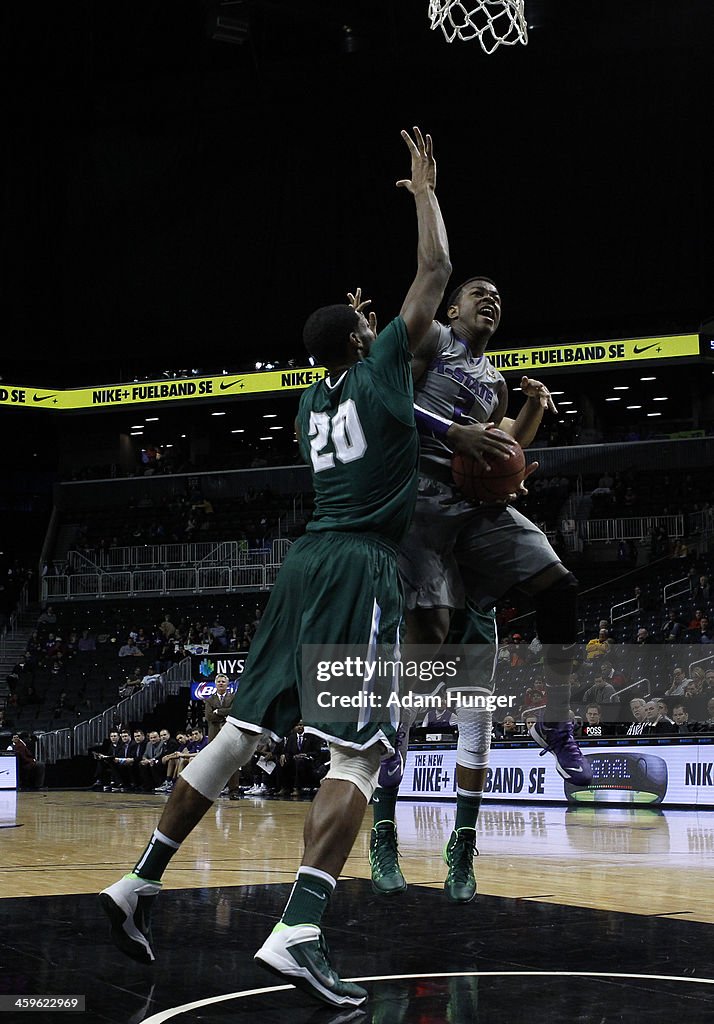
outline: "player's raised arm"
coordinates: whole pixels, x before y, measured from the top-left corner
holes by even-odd
[[[418,233],[418,264],[416,276],[403,303],[401,314],[407,326],[410,348],[414,353],[431,328],[451,272],[447,236],[445,226],[435,191],[436,179],[436,167],[431,136],[423,137],[418,127],[414,127],[414,139],[404,130],[401,134],[411,153],[411,178],[398,181],[396,186],[406,188],[414,197],[417,211]]]

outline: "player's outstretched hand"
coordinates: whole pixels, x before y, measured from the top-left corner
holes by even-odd
[[[547,409],[554,413],[558,412],[557,407],[548,389],[542,382],[523,376],[521,382],[521,390],[530,398],[537,398],[542,408]]]
[[[433,145],[431,137],[428,133],[424,139],[419,128],[413,127],[414,139],[403,129],[401,135],[410,151],[411,155],[411,179],[402,179],[396,182],[397,187],[404,187],[413,194],[428,188],[434,189],[436,182],[436,165],[433,153]]]
[[[357,311],[364,313],[365,309],[371,304],[372,300],[368,299],[363,300],[361,296],[361,288],[358,287],[354,293],[347,292],[348,304]],[[369,311],[367,317],[370,328],[376,336],[377,332],[377,319],[375,311]]]
[[[450,446],[454,451],[470,456],[487,471],[491,469],[486,456],[507,459],[514,454],[517,448],[517,442],[507,433],[494,427],[494,423],[478,424],[461,424],[453,423],[447,433],[447,439]]]

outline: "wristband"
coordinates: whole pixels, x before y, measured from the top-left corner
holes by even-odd
[[[435,436],[445,441],[449,429],[454,423],[425,409],[414,403],[414,414],[417,427],[420,432],[430,432]]]

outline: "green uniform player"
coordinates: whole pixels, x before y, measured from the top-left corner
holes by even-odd
[[[277,740],[286,735],[301,715],[307,732],[362,749],[380,741],[391,749],[396,730],[387,711],[375,712],[377,717],[358,727],[357,721],[315,722],[300,708],[302,646],[336,645],[396,647],[402,615],[402,593],[396,565],[397,546],[408,529],[416,499],[418,442],[414,423],[409,341],[404,320],[398,316],[377,338],[366,356],[334,380],[330,376],[309,388],[301,398],[296,424],[302,454],[314,473],[315,510],[305,535],[293,545],[285,559],[246,664],[228,721],[243,728],[264,728]]]
[[[375,341],[375,315],[364,316],[358,294],[353,305],[322,307],[307,320],[303,339],[313,359],[327,368],[327,376],[302,396],[296,426],[302,451],[313,471],[316,510],[306,535],[292,547],[281,570],[251,650],[227,724],[181,774],[155,832],[132,872],[100,893],[102,905],[112,923],[112,937],[120,950],[145,963],[154,961],[149,922],[162,874],[172,857],[220,793],[228,777],[252,757],[263,728],[280,737],[300,719],[301,645],[397,643],[402,604],[395,550],[409,524],[415,502],[418,446],[413,414],[410,356],[431,326],[451,271],[445,230],[435,193],[436,170],[431,141],[416,129],[414,138],[401,133],[411,153],[411,178],[396,183],[414,194],[418,225],[418,270],[398,316]],[[305,818],[305,853],[284,914],[255,957],[260,964],[324,1002],[339,1006],[360,1006],[368,996],[362,987],[342,981],[330,961],[320,923],[374,791],[381,755],[391,750],[393,731],[390,722],[361,721],[330,724],[307,720],[306,729],[330,738],[331,766]]]

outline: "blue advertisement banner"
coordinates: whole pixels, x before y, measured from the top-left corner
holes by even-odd
[[[192,655],[192,670],[191,699],[198,699],[203,700],[215,694],[215,675],[227,675],[229,682],[229,692],[235,692],[238,688],[240,677],[244,669],[246,654],[204,654],[202,655]]]

